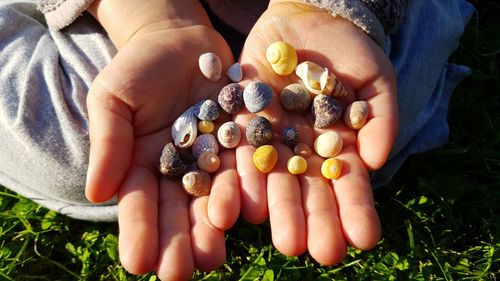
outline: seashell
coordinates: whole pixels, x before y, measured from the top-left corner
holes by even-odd
[[[323,176],[324,177],[328,179],[338,179],[340,176],[342,169],[343,164],[341,160],[336,158],[329,158],[324,161],[321,166],[321,172]]]
[[[308,167],[308,166],[307,162],[305,158],[299,155],[293,155],[287,162],[287,168],[290,173],[294,175],[302,174],[306,172]]]
[[[278,158],[278,154],[276,149],[271,145],[264,145],[257,148],[253,155],[253,162],[256,168],[260,171],[264,173],[268,173],[273,169],[277,162]]]
[[[240,84],[236,83],[231,83],[222,88],[218,96],[218,102],[223,110],[230,114],[236,114],[240,112],[244,105],[243,96],[243,88]]]
[[[210,175],[206,172],[202,170],[196,170],[186,173],[182,178],[182,184],[186,192],[191,195],[197,197],[205,196],[210,194],[211,186],[211,180]]]
[[[298,59],[296,51],[292,45],[283,41],[278,41],[269,45],[266,51],[266,60],[270,63],[272,68],[275,73],[279,75],[284,76],[291,74],[294,70],[297,65]]]
[[[246,107],[250,112],[255,113],[261,111],[268,106],[271,101],[273,93],[271,88],[266,84],[262,82],[258,81],[253,81],[246,86],[243,91],[243,97],[244,103]]]
[[[312,94],[316,95],[321,94],[332,95],[337,97],[341,97],[346,96],[348,92],[339,79],[334,74],[329,72],[328,69],[317,64],[309,61],[305,61],[298,65],[295,70],[296,74],[302,81],[306,87]]]
[[[219,117],[220,111],[220,110],[216,102],[212,100],[208,99],[200,101],[194,105],[194,114],[198,119],[202,120],[211,121],[215,120]]]
[[[294,154],[299,155],[305,158],[307,158],[311,156],[312,155],[312,151],[309,145],[308,145],[304,143],[298,143],[293,147]]]
[[[288,128],[284,128],[283,131],[282,140],[284,144],[292,148],[294,147],[297,142],[298,136],[298,131],[296,128],[290,127],[286,127]]]
[[[248,143],[255,147],[259,147],[263,145],[270,144],[272,140],[272,126],[269,120],[264,117],[258,116],[250,120],[246,129],[246,136]]]
[[[356,101],[347,106],[344,113],[344,121],[347,126],[352,129],[359,129],[365,125],[368,117],[369,111],[368,102],[364,101]]]
[[[315,139],[314,144],[314,149],[318,155],[324,158],[330,158],[335,156],[342,150],[343,144],[343,140],[341,136],[337,132],[333,131],[329,131],[320,135]]]
[[[317,128],[325,128],[335,123],[340,117],[342,113],[342,108],[339,102],[330,96],[320,94],[315,97],[313,101],[312,111],[314,118],[314,126]]]
[[[197,160],[197,164],[198,168],[205,171],[209,173],[213,173],[217,171],[219,169],[220,165],[220,158],[212,151],[205,151],[199,156]]]
[[[232,148],[236,147],[239,143],[241,139],[241,132],[240,128],[238,124],[232,121],[230,121],[221,125],[218,130],[217,135],[218,140],[220,144],[221,145],[226,148]]]
[[[243,75],[242,70],[240,63],[237,62],[230,66],[226,72],[226,74],[230,80],[234,82],[238,82],[242,80]]]
[[[212,133],[215,127],[214,123],[212,121],[202,120],[199,122],[198,123],[198,130],[203,134],[207,134]]]
[[[299,113],[304,113],[308,111],[310,107],[312,100],[311,95],[307,89],[304,85],[295,83],[296,84],[291,84],[287,86],[281,91],[280,98],[280,102],[283,108],[288,111]]]
[[[195,158],[198,158],[203,152],[207,151],[211,151],[218,155],[219,151],[219,147],[216,139],[214,135],[210,134],[203,134],[199,136],[198,136],[194,142],[192,146],[192,153]]]
[[[198,122],[194,114],[194,108],[190,107],[182,114],[177,118],[173,124],[172,129],[172,137],[176,146],[182,148],[187,148],[191,146],[194,142],[197,136],[197,124]]]
[[[164,147],[161,154],[160,160],[160,164],[159,169],[161,173],[171,179],[179,179],[188,171],[196,168],[195,159],[191,154],[183,152],[178,150],[173,143],[167,143]]]
[[[209,80],[213,82],[215,82],[219,80],[221,76],[222,68],[222,64],[220,59],[216,54],[212,53],[208,52],[210,53],[205,53],[200,56],[199,59],[199,67],[203,75]]]

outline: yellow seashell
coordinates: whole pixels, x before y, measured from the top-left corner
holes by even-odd
[[[268,173],[273,169],[277,162],[278,158],[278,154],[276,149],[271,145],[264,145],[257,148],[253,155],[253,162],[256,168],[260,171],[264,173]]]
[[[266,59],[271,65],[274,72],[279,75],[284,76],[291,74],[294,70],[297,65],[298,59],[296,51],[292,45],[283,41],[278,41],[273,43],[267,48],[266,55]]]
[[[364,126],[366,122],[368,117],[369,111],[368,103],[365,101],[355,101],[349,105],[346,109],[344,113],[344,121],[346,125],[350,128],[355,129],[359,129]]]
[[[221,163],[220,162],[220,158],[212,151],[205,151],[199,156],[197,160],[197,164],[198,168],[205,171],[209,173],[213,173],[217,171],[219,168]]]
[[[307,171],[308,165],[306,160],[304,157],[297,155],[293,155],[287,162],[287,167],[289,172],[294,175],[302,174]]]
[[[299,155],[305,158],[307,158],[311,156],[312,155],[312,151],[309,145],[308,145],[304,143],[297,143],[294,148],[293,150],[296,155]]]
[[[315,139],[314,144],[314,148],[317,154],[324,158],[330,158],[336,156],[341,150],[343,146],[343,140],[341,136],[337,132],[333,131],[329,131],[320,135]]]
[[[323,176],[324,177],[328,179],[338,179],[340,176],[342,169],[342,165],[343,167],[342,161],[336,158],[329,158],[324,161],[321,166],[321,172]]]
[[[212,133],[215,127],[214,123],[212,121],[202,120],[198,123],[198,130],[203,134],[207,134]]]

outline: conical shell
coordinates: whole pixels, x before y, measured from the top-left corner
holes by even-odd
[[[203,134],[199,136],[198,136],[194,142],[192,146],[192,153],[194,157],[198,158],[203,152],[207,151],[211,151],[218,155],[219,151],[219,147],[216,139],[214,135],[210,134]]]
[[[238,82],[242,80],[243,75],[242,70],[240,63],[237,62],[230,66],[226,72],[226,74],[230,80],[234,82]]]
[[[225,147],[226,148],[232,148],[236,147],[239,143],[241,139],[241,132],[240,128],[238,124],[232,121],[230,121],[221,125],[218,130],[217,135],[218,140],[221,146]]]
[[[171,179],[179,179],[187,172],[196,169],[196,160],[191,154],[184,151],[181,151],[176,148],[173,143],[167,143],[164,147],[160,158],[160,162],[159,169],[161,173]]]
[[[243,97],[244,103],[249,112],[255,113],[261,111],[268,106],[271,101],[273,93],[271,88],[266,84],[262,82],[258,81],[253,81],[246,86],[243,91]]]
[[[172,127],[172,137],[176,146],[182,148],[187,148],[191,146],[194,142],[197,136],[197,127],[198,121],[194,113],[194,108],[190,107],[182,114],[177,118]]]
[[[305,61],[296,66],[295,72],[297,76],[301,79],[303,83],[310,92],[315,95],[321,94],[330,95],[330,94],[337,97],[342,97],[347,95],[347,91],[340,80],[332,73],[330,73],[326,67],[323,67],[315,63],[309,61]]]
[[[291,148],[292,148],[296,145],[298,138],[298,131],[296,128],[290,127],[288,127],[283,129],[283,133],[282,138],[283,143]]]
[[[296,84],[291,84],[287,86],[281,91],[280,98],[280,102],[282,106],[285,110],[297,113],[303,113],[307,112],[310,108],[311,103],[312,99],[311,95],[307,89],[304,85],[295,83]]]
[[[220,159],[217,154],[216,154],[212,151],[205,151],[199,156],[197,160],[197,164],[198,168],[205,171],[209,173],[213,173],[217,171],[219,169],[220,165]]]
[[[321,94],[319,94],[314,98],[313,102],[312,111],[314,118],[314,126],[317,128],[325,128],[335,123],[340,117],[342,113],[342,108],[339,102],[336,101],[333,97]]]
[[[211,180],[210,175],[206,172],[202,170],[196,170],[185,174],[182,178],[182,184],[186,192],[191,195],[197,197],[205,196],[210,194],[211,186]]]
[[[330,158],[336,156],[342,150],[343,144],[343,140],[341,136],[337,132],[333,131],[328,131],[318,136],[315,140],[314,144],[314,148],[317,154],[324,158]]]
[[[246,136],[248,143],[255,147],[259,147],[263,145],[269,144],[271,143],[273,134],[272,129],[272,125],[269,120],[261,116],[257,116],[250,120],[246,129]]]
[[[202,54],[199,58],[199,66],[200,70],[205,77],[209,80],[213,82],[215,82],[219,80],[221,76],[222,68],[222,64],[220,59],[216,54],[212,53],[208,53]]]
[[[222,88],[218,96],[218,102],[223,110],[230,114],[236,114],[240,112],[244,105],[243,96],[243,87],[237,83],[231,83]]]
[[[198,119],[206,121],[211,121],[215,120],[219,117],[220,111],[220,110],[216,102],[212,100],[208,99],[200,101],[194,105],[194,114]]]
[[[279,75],[284,76],[291,74],[294,70],[297,64],[298,60],[296,51],[292,45],[283,41],[278,41],[269,45],[266,51],[266,60],[270,63],[272,68],[275,73]]]
[[[367,101],[355,101],[349,105],[346,109],[344,113],[344,121],[346,125],[350,128],[355,129],[359,129],[363,127],[366,123],[368,117],[369,111],[369,107]]]

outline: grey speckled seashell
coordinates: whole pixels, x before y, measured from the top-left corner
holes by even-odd
[[[218,96],[218,102],[223,110],[230,114],[236,114],[240,112],[244,105],[243,96],[243,88],[240,84],[236,83],[231,83],[222,88]]]
[[[317,128],[325,128],[335,123],[340,117],[342,113],[342,109],[340,103],[330,96],[320,94],[315,97],[313,102],[312,111],[314,118],[314,126]]]
[[[214,135],[210,134],[203,134],[199,136],[198,136],[193,144],[192,148],[192,152],[193,156],[197,158],[204,152],[208,151],[212,151],[216,154],[220,153],[219,152],[219,146],[217,140]]]
[[[262,82],[258,81],[253,81],[247,85],[244,89],[243,94],[244,103],[246,107],[250,112],[255,113],[261,111],[268,106],[271,101],[273,93],[271,88],[266,84]]]
[[[204,53],[206,54],[202,54],[199,58],[199,66],[200,70],[205,77],[209,80],[213,82],[215,82],[219,80],[221,76],[222,68],[222,64],[220,59],[216,54],[212,53]]]
[[[312,99],[311,95],[305,86],[300,84],[294,83],[296,84],[291,84],[285,87],[282,91],[280,95],[280,102],[283,108],[288,111],[299,113],[303,113],[307,112],[310,108],[311,103]]]
[[[194,142],[197,136],[197,127],[198,121],[194,113],[194,108],[190,107],[182,114],[176,119],[172,127],[172,135],[174,143],[177,147],[183,148],[187,148],[191,146]]]
[[[234,82],[238,82],[242,80],[243,75],[242,70],[241,64],[237,62],[230,66],[226,72],[226,74],[230,80]]]
[[[232,148],[236,147],[239,143],[241,139],[241,132],[240,128],[238,124],[232,121],[230,121],[221,125],[218,130],[217,137],[219,142],[223,147],[228,148]]]
[[[219,117],[220,111],[220,110],[216,102],[212,100],[208,99],[199,102],[194,105],[194,114],[198,119],[206,121],[211,121],[215,120]]]
[[[210,175],[206,172],[202,170],[196,170],[185,174],[182,178],[182,184],[186,192],[191,195],[197,197],[205,196],[210,194],[211,186],[211,180]]]
[[[160,164],[159,169],[161,173],[171,179],[179,179],[188,171],[196,169],[196,160],[191,154],[184,151],[180,151],[175,147],[173,143],[167,143],[164,147],[160,159]]]
[[[259,147],[263,145],[270,144],[272,140],[272,125],[269,120],[264,117],[258,116],[250,120],[246,129],[246,136],[248,143],[255,147]]]
[[[292,148],[296,145],[298,138],[298,131],[296,128],[292,127],[288,127],[283,129],[283,133],[282,138],[284,144]]]

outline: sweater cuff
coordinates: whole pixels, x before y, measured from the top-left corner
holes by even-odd
[[[384,28],[381,22],[375,13],[360,0],[341,0],[337,1],[321,0],[306,0],[306,2],[327,10],[334,16],[340,16],[350,21],[361,29],[366,33],[382,48],[384,48],[385,36]]]
[[[75,20],[89,7],[93,0],[38,0],[37,7],[45,16],[46,21],[49,28],[58,30],[63,28],[69,25]]]

